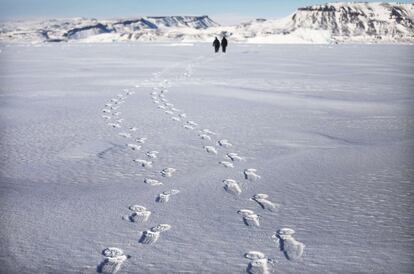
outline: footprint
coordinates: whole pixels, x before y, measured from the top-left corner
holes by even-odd
[[[138,138],[135,140],[136,142],[144,144],[146,142],[147,138],[145,137],[142,137]]]
[[[106,257],[102,262],[98,265],[97,270],[98,273],[109,274],[113,274],[117,273],[120,269],[123,262],[129,258],[129,256],[124,255],[123,251],[121,249],[113,247],[109,247],[111,248],[107,248],[102,251],[102,255]]]
[[[183,113],[179,114],[179,117],[184,118],[188,117],[187,116],[187,114],[186,113]]]
[[[269,197],[267,194],[256,194],[250,199],[256,202],[264,209],[266,209],[270,211],[276,211],[279,207],[279,205],[272,202],[266,199]]]
[[[176,171],[176,169],[172,168],[166,168],[161,171],[161,175],[164,177],[172,177],[172,176]]]
[[[163,183],[155,179],[145,178],[144,181],[144,183],[148,184],[152,186],[158,186],[163,185]]]
[[[234,167],[233,163],[226,161],[220,161],[219,164],[220,164],[227,168],[234,168]]]
[[[126,94],[129,95],[133,95],[136,93],[133,91],[127,91]],[[135,86],[138,87],[140,86]]]
[[[170,103],[165,103],[165,106],[172,107],[174,107],[174,104]]]
[[[110,107],[114,105],[110,103],[106,103],[105,106],[106,107]]]
[[[114,128],[121,128],[121,125],[117,123],[108,123],[108,126],[110,126]]]
[[[141,223],[148,221],[149,218],[151,214],[151,211],[147,210],[145,207],[138,205],[133,205],[129,207],[129,209],[134,212],[127,218],[132,222]]]
[[[111,119],[111,116],[103,115],[102,116],[103,119],[107,120]]]
[[[131,138],[131,134],[129,133],[122,132],[117,134],[120,136],[126,138]]]
[[[239,214],[243,217],[243,222],[244,220],[245,225],[250,226],[260,226],[259,220],[259,216],[258,215],[254,213],[254,211],[246,209],[242,209],[237,212]]]
[[[224,181],[222,182],[225,183],[224,190],[225,188],[225,191],[234,195],[240,195],[242,191],[239,185],[235,180],[231,179],[222,180]]]
[[[255,251],[251,251],[245,254],[245,258],[246,258],[252,261],[251,262],[249,262],[246,272],[250,274],[270,274],[271,270],[270,272],[269,262],[271,262],[271,260],[267,259],[265,255],[261,252]]]
[[[165,191],[159,194],[156,199],[156,202],[161,203],[167,203],[169,200],[171,195],[175,195],[179,193],[181,191],[173,189],[169,191]]]
[[[111,110],[115,110],[119,109],[120,106],[111,106],[110,108]]]
[[[163,93],[167,93],[170,92],[166,89],[164,89],[159,92]]]
[[[175,116],[171,118],[174,122],[175,121],[179,122],[182,120],[178,117],[175,117]]]
[[[206,151],[207,152],[210,154],[218,155],[216,154],[218,153],[215,147],[211,146],[204,146],[204,148]]]
[[[114,103],[117,103],[119,100],[115,98],[112,98],[110,101]]]
[[[161,98],[165,98],[165,95],[163,94],[159,94],[158,97]]]
[[[121,123],[126,119],[121,118],[121,119],[116,120],[117,123]]]
[[[140,145],[132,144],[127,144],[127,145],[131,150],[138,151],[142,148],[141,147]]]
[[[159,104],[161,102],[157,100],[154,100],[153,103],[155,104]]]
[[[121,112],[116,112],[111,114],[114,116],[118,116],[122,114]]]
[[[190,120],[191,121],[187,121],[187,124],[194,127],[199,125],[198,124],[198,123],[195,122]]]
[[[164,98],[161,98],[160,101],[164,103],[168,102],[168,100]]]
[[[138,130],[139,129],[135,127],[131,127],[128,129],[132,132],[134,132]]]
[[[152,162],[150,161],[148,161],[140,159],[137,159],[133,160],[133,161],[141,165],[142,167],[147,168],[152,168]]]
[[[172,107],[171,110],[175,112],[179,112],[182,110]]]
[[[262,176],[260,176],[256,174],[257,170],[252,168],[248,168],[250,169],[245,169],[244,171],[245,179],[251,181],[256,181],[262,178],[260,177]]]
[[[304,244],[294,239],[293,234],[296,232],[292,229],[288,228],[283,228],[279,230],[272,237],[276,242],[279,246],[280,250],[284,253],[285,257],[289,260],[296,260],[300,258],[303,254],[305,248]]]
[[[229,153],[226,155],[230,160],[235,161],[243,161],[244,159],[244,158],[240,156],[236,153]]]
[[[204,129],[200,132],[207,134],[212,135],[218,135],[216,133],[208,129]]]
[[[211,137],[209,135],[205,134],[201,134],[199,135],[202,140],[206,140],[211,141]]]
[[[194,130],[194,127],[189,125],[184,125],[183,127],[186,129],[190,130]]]
[[[233,147],[232,146],[232,145],[228,140],[224,139],[223,140],[219,140],[218,143],[219,145],[225,148]]]
[[[164,232],[172,228],[171,227],[171,226],[167,224],[161,224],[143,232],[140,239],[139,240],[140,243],[145,244],[153,244],[159,239],[161,231],[162,232]]]
[[[166,107],[162,105],[159,105],[158,108],[164,110],[166,109]]]
[[[102,112],[105,113],[111,113],[111,110],[109,109],[103,109]]]
[[[149,151],[145,154],[150,158],[157,158],[157,155],[160,153],[157,151]]]

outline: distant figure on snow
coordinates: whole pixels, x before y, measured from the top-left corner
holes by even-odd
[[[226,50],[228,43],[227,39],[223,36],[221,43],[221,45],[223,53],[227,52],[226,51]]]
[[[220,42],[216,36],[215,39],[213,43],[213,46],[215,49],[216,54],[219,50],[220,46]]]

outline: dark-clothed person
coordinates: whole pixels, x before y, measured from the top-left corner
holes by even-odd
[[[213,43],[213,46],[215,49],[216,54],[219,50],[220,48],[220,42],[216,36],[215,39]]]
[[[221,45],[223,53],[227,52],[226,51],[227,45],[228,47],[228,42],[226,38],[224,37],[223,36],[221,43]]]

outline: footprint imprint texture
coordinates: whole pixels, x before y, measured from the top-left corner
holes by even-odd
[[[303,254],[305,248],[304,244],[294,239],[293,234],[296,232],[292,229],[288,228],[283,228],[279,230],[271,237],[276,240],[276,243],[280,245],[279,246],[280,250],[284,253],[285,257],[289,260],[296,260],[300,258]]]
[[[156,202],[161,203],[167,203],[169,201],[170,197],[170,196],[175,195],[179,193],[179,190],[178,190],[173,189],[169,191],[165,191],[161,193],[160,193],[156,199]]]
[[[252,200],[258,203],[262,208],[270,211],[274,211],[278,209],[279,207],[279,205],[272,202],[268,200],[268,197],[270,197],[266,194],[257,194],[253,196],[251,200]]]
[[[142,144],[146,142],[147,138],[143,137],[139,138],[138,139],[137,137],[136,142],[141,143],[142,143]]]
[[[153,150],[155,151],[149,151],[145,154],[150,158],[157,158],[157,156],[159,153],[160,152]]]
[[[147,230],[143,232],[140,239],[139,240],[140,243],[145,244],[152,244],[156,242],[159,239],[161,231],[162,232],[164,232],[170,229],[172,227],[168,224],[160,224],[156,226],[151,228],[150,230]]]
[[[132,222],[142,223],[148,221],[149,218],[151,214],[151,211],[147,210],[145,207],[138,205],[133,205],[129,207],[129,209],[134,212],[127,218]]]
[[[199,135],[202,140],[206,140],[211,141],[211,137],[209,135],[205,134],[201,134]]]
[[[269,261],[263,253],[256,251],[251,251],[245,254],[245,258],[252,260],[250,261],[247,268],[246,270],[248,274],[269,274],[270,272],[269,266],[268,263]]]
[[[122,132],[117,134],[120,136],[126,138],[130,138],[131,136],[131,134]]]
[[[220,164],[227,168],[234,168],[234,167],[233,163],[226,161],[220,161],[219,164]]]
[[[252,168],[248,168],[250,169],[245,169],[244,171],[245,179],[251,181],[256,181],[260,179],[262,177],[256,174],[257,170]]]
[[[176,171],[176,169],[172,168],[166,168],[161,171],[161,175],[164,177],[172,177],[172,176]]]
[[[224,139],[223,140],[219,140],[218,143],[219,145],[225,148],[233,147],[232,146],[232,145],[228,140]]]
[[[107,248],[102,251],[102,255],[106,257],[102,262],[98,265],[97,270],[98,273],[109,274],[113,274],[117,273],[120,269],[122,264],[128,257],[124,255],[122,250],[118,248],[110,247],[111,248]]]
[[[230,160],[235,161],[243,161],[244,159],[244,158],[240,156],[236,153],[229,153],[226,155]]]
[[[211,146],[204,146],[204,148],[206,151],[207,152],[210,154],[218,155],[216,154],[218,153],[215,147]]]
[[[134,144],[127,144],[127,145],[131,150],[138,151],[141,149],[141,146]]]
[[[152,186],[158,186],[163,185],[163,183],[155,179],[151,179],[148,178],[144,179],[144,183],[148,184]]]
[[[235,180],[231,179],[227,179],[223,181],[225,184],[224,188],[226,192],[227,192],[234,195],[240,195],[242,191],[239,185]]]
[[[142,167],[147,168],[152,168],[152,162],[150,161],[148,161],[140,159],[134,159],[136,160],[132,160],[135,162],[142,166]]]
[[[239,214],[243,217],[243,222],[244,220],[245,225],[250,226],[260,226],[259,220],[259,216],[258,215],[254,213],[254,211],[246,209],[241,209],[243,210],[239,210],[238,213]]]

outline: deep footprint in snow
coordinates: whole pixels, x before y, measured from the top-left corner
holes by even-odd
[[[236,153],[229,153],[225,156],[228,158],[232,161],[234,162],[237,161],[243,161],[244,159],[244,158],[240,156]]]
[[[132,144],[127,144],[127,148],[128,146],[131,150],[138,151],[142,148],[141,147],[140,145]]]
[[[194,130],[194,127],[186,124],[186,125],[183,126],[184,128],[190,130]]]
[[[129,133],[122,132],[117,134],[120,136],[126,138],[131,138],[131,134]]]
[[[262,178],[260,177],[262,176],[260,176],[256,174],[257,170],[252,168],[248,168],[250,169],[245,169],[244,172],[245,179],[251,181],[256,181]]]
[[[139,138],[138,137],[135,141],[138,143],[144,144],[146,142],[147,138],[143,137]]]
[[[261,252],[257,251],[250,251],[244,255],[244,257],[250,260],[251,260],[248,265],[246,271],[250,274],[267,274],[271,273],[269,263],[273,262],[265,257],[267,256]]]
[[[134,159],[136,160],[132,160],[142,166],[144,168],[152,168],[152,162],[150,161],[148,161],[140,159]]]
[[[161,175],[164,177],[172,177],[172,176],[176,171],[176,169],[172,168],[166,168],[161,171]]]
[[[175,189],[171,189],[173,190],[165,191],[163,192],[158,195],[156,199],[156,202],[161,203],[165,203],[169,202],[171,196],[174,195],[178,194],[180,191]]]
[[[145,244],[153,244],[159,239],[161,231],[162,232],[164,232],[169,230],[170,228],[171,230],[171,226],[167,224],[161,224],[143,232],[139,240],[140,243]]]
[[[187,124],[194,127],[198,126],[198,123],[195,122],[190,120],[191,121],[187,121]]]
[[[183,113],[179,114],[179,117],[184,118],[188,117],[187,116],[187,114],[186,113]]]
[[[98,273],[109,274],[113,274],[117,273],[120,269],[123,262],[129,258],[129,256],[124,255],[123,251],[121,249],[113,247],[109,247],[111,248],[107,248],[102,251],[102,255],[106,257],[102,262],[98,265],[97,270]]]
[[[223,140],[219,140],[218,143],[221,147],[227,148],[232,147],[232,145],[228,140],[224,139]]]
[[[225,185],[224,187],[225,191],[231,194],[236,195],[240,195],[242,191],[239,185],[236,180],[230,179],[225,179],[227,180],[223,180],[223,182]]]
[[[211,146],[204,146],[204,148],[207,153],[217,155],[218,152],[217,151],[215,147]]]
[[[222,165],[227,168],[234,168],[234,167],[233,163],[226,161],[220,161],[219,164]]]
[[[208,129],[205,129],[201,130],[201,134],[202,133],[210,135],[218,135],[216,133]]]
[[[269,195],[260,193],[253,196],[251,199],[252,200],[258,203],[262,208],[271,211],[277,211],[280,205],[272,202],[268,200]]]
[[[111,110],[109,109],[103,109],[102,112],[105,113],[111,113]]]
[[[142,223],[147,222],[149,218],[151,215],[151,211],[147,210],[145,207],[138,205],[133,205],[129,207],[129,209],[134,212],[133,213],[125,218],[126,219],[132,222],[138,223]]]
[[[145,178],[144,181],[144,183],[148,184],[152,186],[158,186],[163,185],[163,183],[155,179]]]
[[[155,151],[150,151],[146,152],[146,154],[149,158],[153,158],[154,159],[158,157],[159,152],[154,150]]]
[[[175,116],[171,118],[173,121],[179,122],[182,120],[178,117]]]
[[[211,137],[209,135],[205,134],[201,134],[199,135],[202,140],[204,140],[211,141]]]
[[[304,244],[294,239],[293,234],[296,232],[292,229],[288,228],[283,228],[279,230],[272,237],[279,246],[280,250],[284,253],[285,257],[289,260],[296,260],[300,258],[303,254],[305,248]]]
[[[110,126],[114,128],[121,128],[121,125],[117,123],[108,123],[108,126]]]
[[[106,115],[102,115],[102,118],[106,120],[110,120],[111,118],[111,116]]]
[[[248,226],[260,226],[259,217],[254,211],[246,209],[242,209],[237,212],[237,213],[242,216],[244,224]]]

